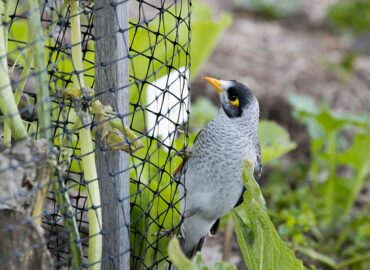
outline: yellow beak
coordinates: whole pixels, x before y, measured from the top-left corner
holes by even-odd
[[[217,91],[219,93],[223,93],[224,91],[221,86],[221,82],[218,80],[214,78],[210,77],[206,77],[208,76],[202,78],[207,81],[209,83],[214,86],[216,92]]]

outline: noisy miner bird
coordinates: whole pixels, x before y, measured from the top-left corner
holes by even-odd
[[[181,246],[186,256],[190,258],[201,249],[207,234],[214,233],[217,229],[220,218],[233,208],[242,202],[244,187],[242,177],[243,161],[248,160],[254,164],[254,175],[256,179],[260,176],[262,170],[259,140],[257,136],[257,128],[259,120],[259,104],[257,99],[248,87],[235,80],[219,80],[209,77],[204,77],[214,88],[219,94],[221,103],[217,116],[200,131],[194,143],[191,155],[184,166],[186,170],[181,179],[183,185],[182,192],[185,198],[182,202],[181,207],[184,218],[181,228]]]

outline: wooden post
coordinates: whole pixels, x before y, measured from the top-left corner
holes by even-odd
[[[97,97],[104,105],[110,105],[121,115],[127,115],[129,108],[128,83],[129,74],[128,67],[128,55],[129,51],[128,40],[128,1],[114,0],[95,0],[95,6],[94,10],[95,14],[94,32],[95,40],[95,88]],[[130,222],[129,215],[130,211],[129,194],[129,161],[128,154],[121,151],[114,151],[107,149],[99,139],[96,139],[96,159],[99,178],[99,185],[101,194],[103,229],[103,256],[102,269],[108,269],[113,270],[118,269],[123,270],[130,269],[129,238],[129,226]],[[125,116],[124,121],[129,119]]]

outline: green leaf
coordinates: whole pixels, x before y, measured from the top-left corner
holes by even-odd
[[[341,163],[345,164],[349,164],[355,168],[355,169],[359,170],[364,167],[366,167],[367,172],[369,170],[370,162],[370,156],[368,152],[369,151],[363,151],[366,149],[370,149],[370,134],[368,133],[362,134],[360,133],[355,136],[353,140],[353,144],[346,151],[341,154],[340,154],[338,158]]]
[[[232,215],[235,223],[235,228],[238,241],[240,247],[246,264],[249,270],[266,270],[295,269],[293,270],[305,269],[301,261],[295,257],[294,253],[281,239],[269,217],[264,209],[264,201],[260,190],[253,177],[253,166],[246,161],[244,166],[243,179],[246,189],[244,197],[244,202],[239,207],[232,211]]]
[[[259,140],[260,138],[262,157],[262,163],[265,164],[283,155],[296,148],[296,143],[290,140],[288,132],[283,128],[276,123],[275,122],[262,120],[259,125],[258,132]]]
[[[362,128],[368,129],[370,126],[370,119],[368,115],[364,115],[362,116],[342,113],[331,110],[325,105],[318,106],[313,98],[307,96],[301,95],[291,94],[288,98],[289,103],[292,107],[294,111],[294,116],[299,120],[306,124],[311,137],[316,138],[322,135],[324,130],[327,133],[343,128],[344,126],[351,125]]]
[[[198,252],[192,260],[189,259],[185,256],[180,247],[179,241],[176,237],[170,240],[168,247],[168,251],[169,257],[171,261],[177,270],[236,270],[236,266],[226,262],[219,262],[215,263],[215,265],[211,267],[207,267],[203,265],[201,254]]]
[[[354,34],[367,33],[370,28],[370,2],[362,0],[352,0],[350,1],[336,1],[334,5],[332,5],[328,12],[328,18],[332,25],[336,26],[338,29],[353,33]],[[355,13],[358,16],[354,16]]]
[[[217,262],[212,268],[212,270],[236,270],[237,268],[233,265],[227,262]]]
[[[354,138],[353,143],[347,151],[338,155],[339,162],[345,165],[351,165],[355,172],[355,177],[351,181],[347,181],[348,191],[345,198],[342,198],[341,202],[344,206],[339,213],[344,217],[349,213],[355,203],[356,199],[364,184],[366,178],[370,173],[370,157],[369,153],[364,149],[370,149],[370,136],[369,132],[364,134],[357,134]]]
[[[168,254],[171,261],[178,270],[195,270],[194,264],[185,256],[180,247],[179,241],[177,238],[173,238],[169,243],[168,248]]]
[[[333,131],[338,130],[348,123],[343,119],[337,118],[328,110],[322,110],[320,114],[318,115],[317,115],[316,119],[320,125],[324,128],[327,133],[329,133]]]

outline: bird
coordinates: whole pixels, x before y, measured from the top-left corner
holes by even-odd
[[[180,174],[182,187],[180,193],[184,199],[180,201],[180,206],[183,216],[180,232],[180,244],[183,251],[188,258],[192,258],[196,252],[200,251],[208,234],[214,234],[217,230],[220,218],[242,202],[243,194],[245,189],[242,178],[243,161],[247,160],[254,165],[254,177],[258,180],[262,171],[260,145],[257,133],[260,112],[257,98],[247,86],[235,80],[220,80],[210,77],[202,78],[210,83],[219,95],[221,105],[216,116],[199,132],[194,142],[191,154],[185,162]]]

